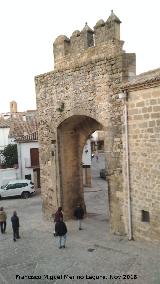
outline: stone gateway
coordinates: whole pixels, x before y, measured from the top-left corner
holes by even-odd
[[[52,71],[35,77],[38,114],[39,118],[39,132],[42,198],[43,210],[46,216],[51,216],[59,206],[63,206],[64,214],[69,218],[73,218],[73,210],[78,202],[82,203],[85,209],[83,189],[82,152],[87,139],[95,130],[103,130],[105,134],[105,153],[109,198],[110,220],[112,231],[121,234],[129,234],[130,238],[144,235],[150,237],[151,223],[146,222],[148,227],[143,226],[143,232],[140,230],[141,214],[147,215],[149,204],[137,198],[144,198],[143,177],[138,180],[138,174],[145,166],[146,170],[152,163],[145,164],[145,159],[150,147],[156,143],[154,150],[158,151],[158,117],[159,113],[157,108],[160,103],[160,96],[158,90],[154,98],[145,97],[145,91],[142,91],[142,100],[140,91],[136,94],[136,100],[134,104],[134,90],[130,100],[129,91],[135,89],[129,83],[133,77],[135,81],[136,67],[136,58],[134,53],[126,53],[123,49],[123,43],[120,39],[120,21],[113,11],[105,23],[103,20],[98,21],[93,30],[86,24],[82,31],[75,30],[70,38],[63,35],[59,36],[54,42],[54,71]],[[145,155],[140,154],[143,150],[146,127],[152,128],[152,132],[148,132],[148,138],[153,140],[151,145],[144,151]],[[154,138],[154,125],[149,124],[144,116],[154,109],[156,116],[154,122],[157,130]],[[155,196],[160,197],[154,188],[158,188],[160,177],[160,169],[157,165],[156,170],[157,174],[150,190],[154,190]],[[128,99],[121,99],[119,93],[123,91]],[[125,110],[129,107],[129,117],[125,115]],[[131,160],[129,149],[127,142],[131,143]],[[156,157],[152,155],[160,162],[160,150]],[[150,178],[154,171],[150,170],[148,174],[148,180]],[[144,162],[140,162],[140,155],[142,156]],[[132,177],[131,168],[136,175]],[[156,214],[160,213],[158,204]],[[155,99],[155,104],[149,105]],[[151,201],[151,196],[147,198]],[[138,126],[136,123],[138,118]]]

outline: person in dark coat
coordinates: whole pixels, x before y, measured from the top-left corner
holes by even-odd
[[[82,220],[84,216],[84,211],[80,204],[78,204],[74,211],[74,215],[77,219],[79,222],[79,230],[82,230]]]
[[[56,227],[56,222],[57,223],[60,222],[60,218],[62,218],[63,221],[63,218],[62,207],[59,207],[55,214],[54,220],[55,224]],[[55,229],[54,235],[56,238],[57,235],[56,228]]]
[[[59,235],[59,248],[62,249],[60,248],[65,248],[66,238],[67,231],[67,227],[62,218],[61,216],[59,221],[59,223],[58,221],[55,225],[55,229],[57,234],[58,237]]]
[[[13,241],[17,241],[15,240],[20,238],[19,233],[19,217],[17,216],[17,212],[15,211],[14,210],[13,215],[11,218],[13,233]]]

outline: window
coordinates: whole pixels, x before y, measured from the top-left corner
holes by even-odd
[[[1,189],[4,189],[5,188],[7,184],[3,185],[2,184]]]
[[[144,222],[149,222],[150,220],[150,216],[148,211],[142,210],[141,213],[142,214],[141,217],[141,221]]]
[[[22,183],[22,187],[25,187],[29,185],[26,183]]]
[[[29,185],[26,183],[17,183],[13,186],[15,186],[15,188],[21,188]]]
[[[13,189],[17,188],[16,187],[16,184],[9,184],[6,188],[6,190]]]
[[[27,174],[29,175],[25,175],[25,179],[31,180],[31,174]]]
[[[22,186],[22,184],[21,183],[17,183],[16,185],[15,183],[16,188],[21,188]]]

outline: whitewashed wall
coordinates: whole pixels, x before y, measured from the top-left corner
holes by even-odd
[[[24,179],[25,177],[25,175],[31,174],[31,178],[33,182],[34,180],[33,173],[33,169],[29,167],[31,167],[30,150],[32,148],[39,148],[39,146],[38,142],[26,142],[22,143],[17,143],[18,155],[18,163],[20,171],[21,178]]]
[[[3,150],[5,146],[7,146],[9,142],[8,141],[8,136],[10,128],[0,128],[0,150]]]
[[[0,169],[0,186],[1,186],[5,184],[11,180],[21,179],[20,178],[20,171],[21,170],[12,168],[8,168],[6,169]]]

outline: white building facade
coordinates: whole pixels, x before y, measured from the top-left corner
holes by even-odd
[[[39,188],[40,186],[40,176],[39,157],[39,149],[38,136],[38,132],[27,135],[22,138],[17,140],[18,160],[18,166],[20,171],[20,175],[21,179],[30,179],[35,184],[35,188]]]
[[[0,150],[4,150],[5,146],[7,146],[9,144],[8,139],[9,132],[10,128],[8,127],[0,127]]]

